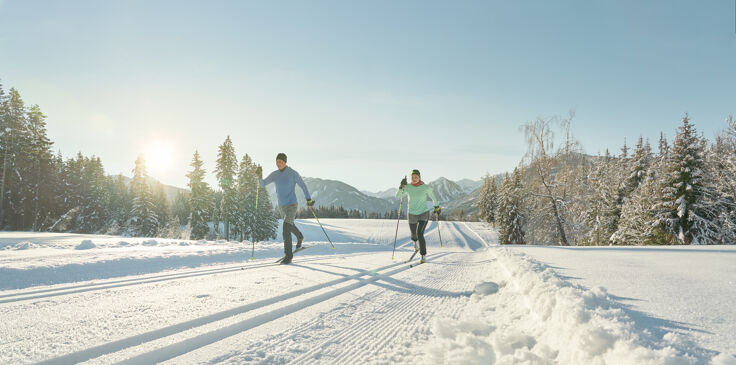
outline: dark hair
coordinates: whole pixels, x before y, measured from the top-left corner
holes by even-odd
[[[277,157],[276,158],[277,160],[281,160],[285,162],[287,162],[287,157],[285,153],[278,153]]]

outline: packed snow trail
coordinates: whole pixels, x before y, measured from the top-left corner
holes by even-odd
[[[57,242],[47,235],[32,243],[33,234],[25,234],[5,247],[22,247],[22,251],[0,251],[0,261],[14,267],[0,275],[30,273],[29,277],[7,277],[17,288],[0,292],[0,364],[39,363],[119,363],[344,364],[515,364],[706,364],[732,365],[736,359],[729,354],[694,352],[643,327],[604,288],[583,288],[570,283],[552,268],[512,249],[495,246],[496,231],[480,223],[442,222],[441,233],[446,247],[440,249],[436,222],[427,226],[428,262],[412,268],[405,261],[414,251],[403,221],[395,260],[391,260],[395,221],[324,220],[329,235],[342,238],[334,251],[327,242],[307,242],[316,246],[295,256],[293,265],[279,265],[272,262],[281,255],[279,243],[259,244],[256,261],[235,262],[251,252],[248,244],[224,242],[172,242],[149,240],[144,248],[134,239],[96,236],[95,248],[74,253],[62,247],[77,247],[87,235],[70,235]],[[44,270],[54,272],[56,266],[38,266],[53,262],[73,277],[50,277],[56,284],[44,287],[34,283]],[[176,270],[142,270],[143,275],[131,275],[141,263],[154,261],[164,267],[166,259],[185,264]],[[91,276],[106,262],[124,275],[100,272],[93,282],[73,280],[74,275]],[[308,238],[322,234],[317,223],[298,221]],[[117,256],[127,257],[134,267],[127,267]],[[63,263],[59,256],[72,259],[73,265]],[[197,261],[211,264],[190,268]]]

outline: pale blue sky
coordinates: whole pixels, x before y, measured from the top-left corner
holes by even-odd
[[[697,128],[710,138],[723,128],[725,116],[736,111],[736,34],[734,1],[513,1],[443,2],[411,1],[72,1],[0,0],[0,80],[5,88],[17,87],[27,103],[39,104],[48,117],[49,136],[67,157],[77,152],[101,157],[108,173],[130,173],[137,155],[159,142],[175,152],[173,160],[150,171],[163,182],[183,187],[194,148],[202,153],[207,170],[212,173],[218,145],[230,134],[240,158],[246,152],[271,170],[276,153],[287,152],[290,164],[305,176],[342,180],[360,189],[377,190],[392,187],[412,168],[419,168],[428,182],[440,176],[457,179],[512,170],[525,152],[519,125],[538,116],[565,115],[572,108],[578,114],[572,127],[588,153],[619,149],[625,137],[631,143],[641,134],[655,141],[662,130],[671,138],[684,112],[689,112]]]

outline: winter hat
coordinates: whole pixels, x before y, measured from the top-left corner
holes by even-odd
[[[414,174],[421,176],[420,171],[418,169],[414,169],[413,171],[412,169],[411,175],[416,175]]]
[[[277,160],[281,160],[286,163],[287,161],[287,157],[285,153],[279,153],[276,158]]]

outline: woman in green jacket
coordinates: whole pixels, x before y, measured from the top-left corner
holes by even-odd
[[[424,231],[429,219],[429,209],[427,206],[427,197],[431,198],[434,205],[434,213],[439,214],[441,210],[438,205],[437,200],[432,188],[422,182],[419,170],[414,169],[411,174],[411,184],[408,184],[406,178],[402,179],[399,191],[397,191],[397,198],[405,192],[408,196],[408,220],[411,232],[411,237],[417,249],[417,241],[419,241],[419,249],[421,256],[421,262],[425,262],[426,250],[426,242],[424,236]]]

